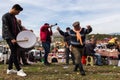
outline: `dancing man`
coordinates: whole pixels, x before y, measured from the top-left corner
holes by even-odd
[[[85,40],[86,34],[90,33],[92,30],[91,26],[89,25],[88,24],[87,29],[83,28],[81,28],[80,23],[81,22],[76,21],[78,22],[74,22],[73,25],[74,28],[71,30],[70,30],[69,34],[71,37],[71,43],[72,47],[71,45],[71,50],[74,55],[75,59],[75,66],[74,71],[77,71],[79,68],[81,75],[85,75],[85,70],[84,72],[83,66],[81,62],[81,57],[84,52],[85,42]]]

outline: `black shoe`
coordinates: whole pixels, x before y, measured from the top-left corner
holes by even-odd
[[[22,64],[25,65],[30,65],[32,64],[26,63]]]
[[[84,76],[86,75],[85,72],[85,71],[80,71],[80,73],[83,77]]]
[[[78,70],[79,66],[79,64],[75,64],[74,72],[76,72]]]
[[[97,66],[103,66],[103,64],[101,63],[97,64],[99,63],[96,63]]]
[[[66,65],[69,65],[69,63],[66,63]]]
[[[74,61],[73,64],[74,65],[75,65]]]
[[[51,64],[48,62],[46,63],[44,63],[44,65],[49,66]]]
[[[75,69],[72,71],[76,72],[79,71]]]

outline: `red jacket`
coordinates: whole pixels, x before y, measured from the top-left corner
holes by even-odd
[[[40,29],[40,40],[43,42],[51,42],[52,30],[50,29],[49,31],[49,25],[43,25]]]

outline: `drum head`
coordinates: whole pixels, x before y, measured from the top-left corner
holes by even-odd
[[[28,30],[26,31],[22,31],[18,34],[16,39],[19,46],[23,48],[30,48],[34,46],[37,40],[37,39],[34,33]],[[27,41],[19,41],[22,40],[26,40],[27,38]]]

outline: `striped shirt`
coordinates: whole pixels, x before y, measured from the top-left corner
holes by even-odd
[[[70,42],[72,46],[79,47],[84,47],[85,44],[86,34],[89,34],[92,30],[92,28],[88,29],[82,28],[80,32],[80,33],[82,40],[83,45],[80,44],[80,41],[77,41],[76,33],[72,30],[71,29],[69,33],[70,37]]]

